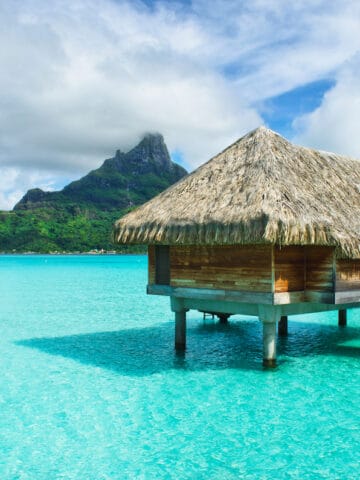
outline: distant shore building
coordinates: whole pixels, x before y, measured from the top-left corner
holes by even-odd
[[[287,315],[334,310],[339,310],[339,324],[346,324],[346,309],[360,306],[360,163],[346,157],[294,145],[272,131],[261,126],[245,136],[167,190],[116,222],[114,232],[117,243],[147,244],[149,253],[148,294],[170,295],[172,309],[175,313],[175,343],[177,348],[184,348],[186,340],[186,311],[193,309],[214,313],[223,319],[232,314],[245,314],[258,316],[263,325],[263,365],[272,367],[276,362],[276,326],[279,322],[279,333],[287,333]]]

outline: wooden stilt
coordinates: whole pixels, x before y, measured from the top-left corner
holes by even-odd
[[[276,367],[276,338],[277,324],[280,319],[280,309],[277,307],[269,305],[258,305],[259,318],[263,325],[263,367]]]
[[[263,322],[263,366],[268,367],[276,367],[276,322]]]
[[[175,311],[175,349],[178,350],[184,350],[186,347],[186,310]]]
[[[344,310],[338,310],[338,325],[341,326],[346,326],[347,324],[347,310],[342,309]]]
[[[288,317],[286,316],[281,316],[280,320],[278,324],[278,334],[281,336],[287,336],[288,334]]]
[[[228,323],[228,319],[230,316],[229,314],[219,313],[217,315],[219,319],[219,322],[222,324],[226,324]]]

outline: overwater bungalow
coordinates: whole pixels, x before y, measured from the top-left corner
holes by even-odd
[[[263,364],[268,367],[276,365],[276,335],[279,322],[279,333],[287,334],[287,315],[335,310],[339,310],[339,324],[346,324],[346,309],[360,306],[360,163],[347,157],[294,145],[271,130],[261,127],[246,135],[170,188],[116,222],[114,230],[115,240],[120,243],[148,245],[149,264],[147,293],[170,296],[172,310],[175,314],[175,348],[186,348],[186,312],[190,309],[214,313],[224,320],[233,313],[258,316],[263,326]]]

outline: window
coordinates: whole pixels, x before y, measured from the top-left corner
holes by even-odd
[[[170,246],[158,245],[155,248],[155,280],[156,284],[163,285],[170,285]]]

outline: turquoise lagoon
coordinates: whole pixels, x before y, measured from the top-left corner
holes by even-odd
[[[359,479],[360,474],[360,313],[355,310],[349,312],[349,326],[339,330],[335,313],[291,317],[289,337],[278,341],[279,367],[272,372],[261,368],[261,332],[259,320],[251,317],[233,317],[228,326],[204,322],[201,313],[189,312],[188,348],[183,356],[173,351],[173,321],[168,298],[145,295],[147,260],[146,256],[0,256],[1,333],[0,338],[0,480],[41,480],[64,479],[85,480],[132,479]]]

